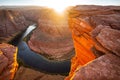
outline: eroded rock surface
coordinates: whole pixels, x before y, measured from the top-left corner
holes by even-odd
[[[3,43],[1,44],[0,45],[0,80],[13,80],[15,73],[17,69],[18,65],[16,59],[17,61],[16,57],[17,59],[17,48],[13,46],[8,44]]]
[[[120,57],[120,35],[119,37],[120,31],[120,7],[118,6],[88,6],[84,5],[86,6],[76,6],[72,8],[69,10],[69,27],[67,23],[67,18],[63,18],[62,16],[58,16],[49,10],[47,9],[37,9],[32,8],[28,9],[22,9],[18,12],[16,7],[15,11],[7,9],[8,10],[0,10],[0,43],[3,42],[7,42],[9,41],[16,36],[16,35],[27,27],[26,25],[27,21],[38,23],[38,26],[31,36],[29,41],[28,42],[30,48],[34,51],[41,54],[53,59],[60,60],[70,59],[71,55],[74,53],[74,49],[73,44],[74,43],[76,53],[72,60],[71,70],[68,77],[65,79],[68,80],[119,80],[120,78],[119,55]],[[4,44],[4,48],[1,43],[0,46],[0,80],[8,80],[13,79],[17,64],[15,60],[16,60],[16,56],[15,59],[12,54],[16,49],[10,46],[11,45]],[[29,69],[28,68],[20,67],[15,78],[15,80],[48,80],[63,80],[65,76],[57,75],[52,75],[46,74]],[[71,34],[69,30],[69,28],[70,27],[72,34],[73,42],[72,44]],[[9,55],[6,53],[10,53]]]
[[[84,66],[77,69],[74,75],[71,80],[119,80],[120,78],[120,58],[112,54],[107,54],[105,55],[104,55],[98,58],[93,61],[92,61]]]
[[[5,42],[9,42],[10,41],[17,35],[28,27],[28,23],[24,17],[24,16],[19,13],[19,12],[14,10],[0,9],[0,43]]]
[[[120,31],[120,19],[119,21],[120,15],[120,7],[118,6],[114,7],[114,6],[76,6],[69,11],[69,23],[72,33],[75,47],[75,51],[76,53],[71,62],[72,62],[71,69],[69,76],[65,79],[68,80],[94,80],[92,79],[99,80],[119,80],[120,78],[120,74],[119,69],[120,69],[119,65],[120,41],[119,43],[120,35],[119,37]],[[100,57],[101,56],[103,57]]]
[[[74,49],[71,36],[71,33],[68,26],[67,20],[68,19],[64,17],[66,16],[60,16],[52,13],[50,17],[50,15],[46,15],[47,17],[47,19],[39,19],[38,24],[38,28],[34,31],[33,32],[32,36],[31,36],[29,41],[28,42],[29,47],[34,51],[40,54],[42,54],[48,56],[48,58],[59,60],[61,60],[70,59],[70,58],[74,53]],[[52,15],[54,15],[53,18],[52,17],[51,19]]]
[[[73,75],[75,71],[79,66],[83,66],[84,65],[90,61],[96,58],[95,57],[95,56],[91,49],[94,45],[95,44],[91,37],[90,38],[90,33],[88,32],[92,31],[92,30],[91,26],[84,21],[80,19],[71,18],[73,19],[69,19],[69,24],[72,32],[72,36],[74,43],[75,49],[75,53],[76,53],[74,57],[72,58],[71,63],[72,61],[71,69],[69,77],[66,78],[66,80],[70,80],[70,79]]]
[[[120,34],[119,36],[120,32],[119,30],[112,29],[106,28],[102,30],[101,31],[97,37],[96,37],[99,43],[101,43],[101,45],[105,47],[105,48],[119,56],[120,56]]]
[[[23,67],[21,66],[18,70],[17,72],[14,80],[64,80],[65,76],[59,75],[55,74],[57,75],[52,75],[40,72],[32,69]]]

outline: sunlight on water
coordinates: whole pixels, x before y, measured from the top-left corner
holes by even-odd
[[[35,23],[34,25],[31,25],[29,26],[24,34],[24,36],[22,38],[26,37],[32,30],[36,28],[36,27]]]

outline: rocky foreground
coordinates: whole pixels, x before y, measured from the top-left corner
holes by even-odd
[[[75,49],[76,54],[73,58],[72,61],[71,70],[69,76],[65,79],[68,80],[119,80],[120,78],[120,37],[120,19],[119,21],[120,15],[120,7],[106,6],[76,6],[72,8],[69,13],[69,23],[72,33]]]
[[[0,44],[0,80],[13,80],[15,73],[17,70],[18,65],[17,62],[17,48],[11,45],[5,43],[1,43],[3,44]]]

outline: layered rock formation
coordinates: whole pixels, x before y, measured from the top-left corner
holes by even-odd
[[[31,68],[26,68],[21,66],[17,72],[15,77],[14,80],[64,80],[65,76],[60,75],[56,75],[46,74],[35,70],[29,69]]]
[[[47,19],[51,17],[54,18],[54,15],[51,16],[52,13],[53,15],[53,10],[49,8],[44,7],[40,7],[39,5],[39,7],[35,6],[27,6],[29,7],[25,6],[27,7],[23,6],[25,7],[20,7],[16,8],[20,10],[19,11],[27,20],[32,22],[33,23],[38,23],[38,20],[41,19],[42,20],[43,19]]]
[[[116,6],[117,7],[109,6],[104,7],[102,6],[77,6],[73,8],[72,8],[69,13],[69,24],[72,32],[75,49],[76,53],[72,60],[71,71],[69,75],[66,79],[67,80],[119,80],[120,78],[120,65],[119,61],[120,45],[120,35],[119,37],[120,31],[120,19],[119,21],[120,15],[120,7]]]
[[[12,9],[1,9],[0,12],[0,43],[4,42],[8,42],[18,34],[27,28],[27,24],[36,23],[38,24],[38,26],[34,32],[32,34],[28,43],[31,49],[36,52],[57,60],[61,60],[70,59],[74,52],[74,49],[73,44],[74,42],[75,50],[76,53],[72,60],[71,70],[68,77],[67,76],[66,80],[120,80],[120,47],[120,14],[120,7],[118,6],[115,7],[111,6],[77,6],[72,8],[69,12],[69,23],[69,27],[68,27],[67,20],[68,19],[64,16],[57,15],[52,11],[47,9],[37,8],[25,8],[21,8],[21,10],[17,8]],[[0,44],[0,80],[12,80],[16,71],[17,67],[16,56],[17,52],[16,48],[10,45],[3,43],[4,44]],[[16,75],[15,80],[63,80],[65,76],[57,75],[51,75],[32,70],[33,69],[23,68],[25,67],[20,67]],[[69,30],[70,27],[72,33],[73,34],[71,34]],[[72,35],[73,41],[73,43],[72,42],[71,35]]]
[[[9,42],[10,41],[17,35],[28,27],[28,20],[27,22],[23,15],[21,15],[18,11],[6,9],[1,9],[0,12],[0,43],[5,42]]]
[[[18,65],[16,59],[17,61],[16,57],[17,59],[17,48],[13,46],[8,44],[3,43],[1,44],[0,45],[0,80],[13,80],[15,73],[17,69]]]
[[[42,19],[40,18],[38,22],[38,28],[34,31],[33,32],[33,33],[29,41],[28,42],[29,47],[34,51],[40,54],[42,54],[46,56],[51,59],[61,60],[70,59],[70,58],[74,53],[74,49],[71,36],[71,33],[68,26],[67,19],[65,16],[61,16],[56,14],[52,12],[53,13],[48,14],[50,15],[46,14],[45,14],[47,18],[46,19]]]

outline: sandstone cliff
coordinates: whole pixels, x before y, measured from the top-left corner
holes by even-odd
[[[69,75],[66,79],[67,80],[119,80],[120,78],[120,62],[119,64],[120,57],[119,59],[120,51],[120,19],[119,21],[120,15],[120,7],[116,6],[117,7],[109,6],[74,6],[69,12],[69,24],[71,29],[76,53],[71,62],[72,62],[70,74]]]
[[[24,16],[17,11],[13,10],[8,10],[10,9],[6,10],[8,9],[0,9],[0,43],[5,42],[9,42],[10,41],[20,33],[28,27],[28,22],[24,17]]]
[[[0,43],[4,42],[8,42],[12,39],[19,33],[20,33],[27,28],[30,24],[36,23],[39,25],[38,26],[31,36],[29,41],[28,42],[29,45],[31,49],[41,54],[46,54],[50,56],[50,58],[53,58],[57,60],[61,60],[68,59],[74,52],[73,53],[74,46],[76,54],[72,59],[71,70],[68,77],[67,76],[66,80],[120,80],[120,34],[120,8],[119,6],[113,7],[115,6],[88,6],[84,5],[86,6],[76,6],[72,8],[69,11],[69,17],[68,19],[69,25],[67,25],[67,19],[66,19],[51,12],[51,10],[39,8],[24,8],[4,9],[0,9]],[[16,48],[10,45],[3,43],[4,44],[0,44],[0,80],[12,80],[16,71],[17,67],[16,56],[17,52]],[[15,80],[23,79],[24,80],[29,79],[52,80],[56,80],[58,79],[63,80],[65,76],[57,75],[52,75],[46,74],[30,69],[22,67],[20,67],[16,75]],[[72,35],[69,30],[69,27],[70,27],[72,33]],[[72,44],[72,39],[73,37],[73,42]],[[28,72],[32,73],[34,74],[28,74],[30,73]],[[25,76],[27,75],[28,77]]]

